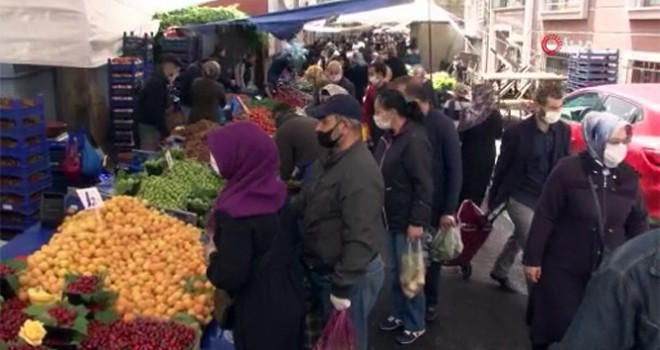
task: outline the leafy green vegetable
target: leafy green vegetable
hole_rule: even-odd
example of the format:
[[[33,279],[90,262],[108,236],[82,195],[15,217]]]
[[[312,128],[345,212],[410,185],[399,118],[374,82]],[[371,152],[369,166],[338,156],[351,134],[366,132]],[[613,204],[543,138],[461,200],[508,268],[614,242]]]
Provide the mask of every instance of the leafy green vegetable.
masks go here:
[[[433,86],[435,90],[449,90],[453,89],[456,84],[456,80],[447,73],[445,72],[436,72],[431,75]]]
[[[161,20],[161,29],[166,29],[172,27],[182,26],[194,24],[202,24],[227,20],[246,18],[248,16],[243,12],[237,9],[238,5],[231,5],[233,6],[221,7],[212,7],[192,6],[163,13],[157,13],[154,15],[154,19]]]

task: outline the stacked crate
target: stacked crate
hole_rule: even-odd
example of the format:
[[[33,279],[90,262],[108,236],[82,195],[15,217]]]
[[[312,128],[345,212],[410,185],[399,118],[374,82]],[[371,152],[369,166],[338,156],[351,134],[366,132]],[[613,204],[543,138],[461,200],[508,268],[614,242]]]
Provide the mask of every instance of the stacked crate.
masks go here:
[[[41,197],[43,191],[50,187],[51,179],[50,165],[46,131],[44,101],[42,95],[34,99],[0,98],[0,227],[1,231],[21,232],[38,222]]]
[[[115,152],[120,153],[130,153],[135,146],[134,137],[134,113],[136,106],[138,88],[141,84],[144,76],[144,62],[142,59],[133,57],[120,57],[108,61],[108,69],[110,119],[112,123],[113,139],[113,144]]]
[[[124,32],[122,42],[122,57],[140,57],[144,63],[144,76],[146,80],[153,71],[154,65],[153,47],[154,39],[152,34],[136,35],[132,32],[128,33]]]
[[[162,54],[171,54],[176,56],[180,61],[184,68],[193,63],[201,59],[203,54],[201,40],[199,36],[191,36],[187,37],[177,37],[173,38],[169,37],[162,37],[159,42]]]
[[[608,84],[616,84],[618,79],[619,59],[619,51],[612,51],[600,52],[588,51],[572,54],[569,58],[568,85],[569,93],[582,88]]]

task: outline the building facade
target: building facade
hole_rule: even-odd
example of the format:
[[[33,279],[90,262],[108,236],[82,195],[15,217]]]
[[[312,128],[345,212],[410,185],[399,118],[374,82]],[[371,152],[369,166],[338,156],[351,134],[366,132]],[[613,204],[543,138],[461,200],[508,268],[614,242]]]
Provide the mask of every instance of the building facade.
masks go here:
[[[533,69],[540,69],[562,73],[567,71],[567,62],[569,53],[591,48],[595,51],[612,50],[619,50],[620,54],[619,82],[660,82],[660,0],[493,0],[466,0],[466,27],[473,37],[480,36],[479,42],[482,46],[482,71],[493,71],[504,61],[502,57],[515,62],[520,67],[529,66]],[[557,55],[549,56],[544,54],[541,46],[544,36],[555,35],[562,40],[562,49]]]

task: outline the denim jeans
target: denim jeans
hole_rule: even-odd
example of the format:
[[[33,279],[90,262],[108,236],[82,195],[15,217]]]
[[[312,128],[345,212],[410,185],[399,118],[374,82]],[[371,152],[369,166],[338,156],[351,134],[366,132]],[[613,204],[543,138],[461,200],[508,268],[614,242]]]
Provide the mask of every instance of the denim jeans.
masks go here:
[[[366,274],[352,289],[350,298],[351,306],[349,310],[359,343],[360,350],[368,350],[368,332],[369,326],[368,321],[369,315],[375,304],[385,279],[384,263],[381,257],[379,256],[369,263]],[[309,277],[312,288],[317,298],[316,301],[321,308],[324,320],[328,319],[333,309],[330,299],[331,282],[329,275],[316,273],[313,270],[309,272]]]
[[[403,321],[404,329],[407,331],[416,332],[425,330],[425,321],[426,303],[424,290],[412,298],[408,298],[403,292],[399,277],[401,273],[402,255],[407,252],[408,246],[408,240],[406,234],[402,232],[389,231],[389,246],[392,263],[391,273],[392,277],[392,288],[391,292],[393,304],[393,316]]]

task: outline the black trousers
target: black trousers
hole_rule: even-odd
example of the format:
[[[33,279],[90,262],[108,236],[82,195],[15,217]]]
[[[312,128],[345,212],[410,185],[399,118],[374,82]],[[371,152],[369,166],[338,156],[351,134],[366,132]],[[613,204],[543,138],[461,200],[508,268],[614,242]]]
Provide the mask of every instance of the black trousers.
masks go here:
[[[431,263],[426,272],[425,291],[426,301],[427,307],[434,307],[438,304],[439,298],[439,286],[442,268],[442,263],[438,262],[431,262]]]

